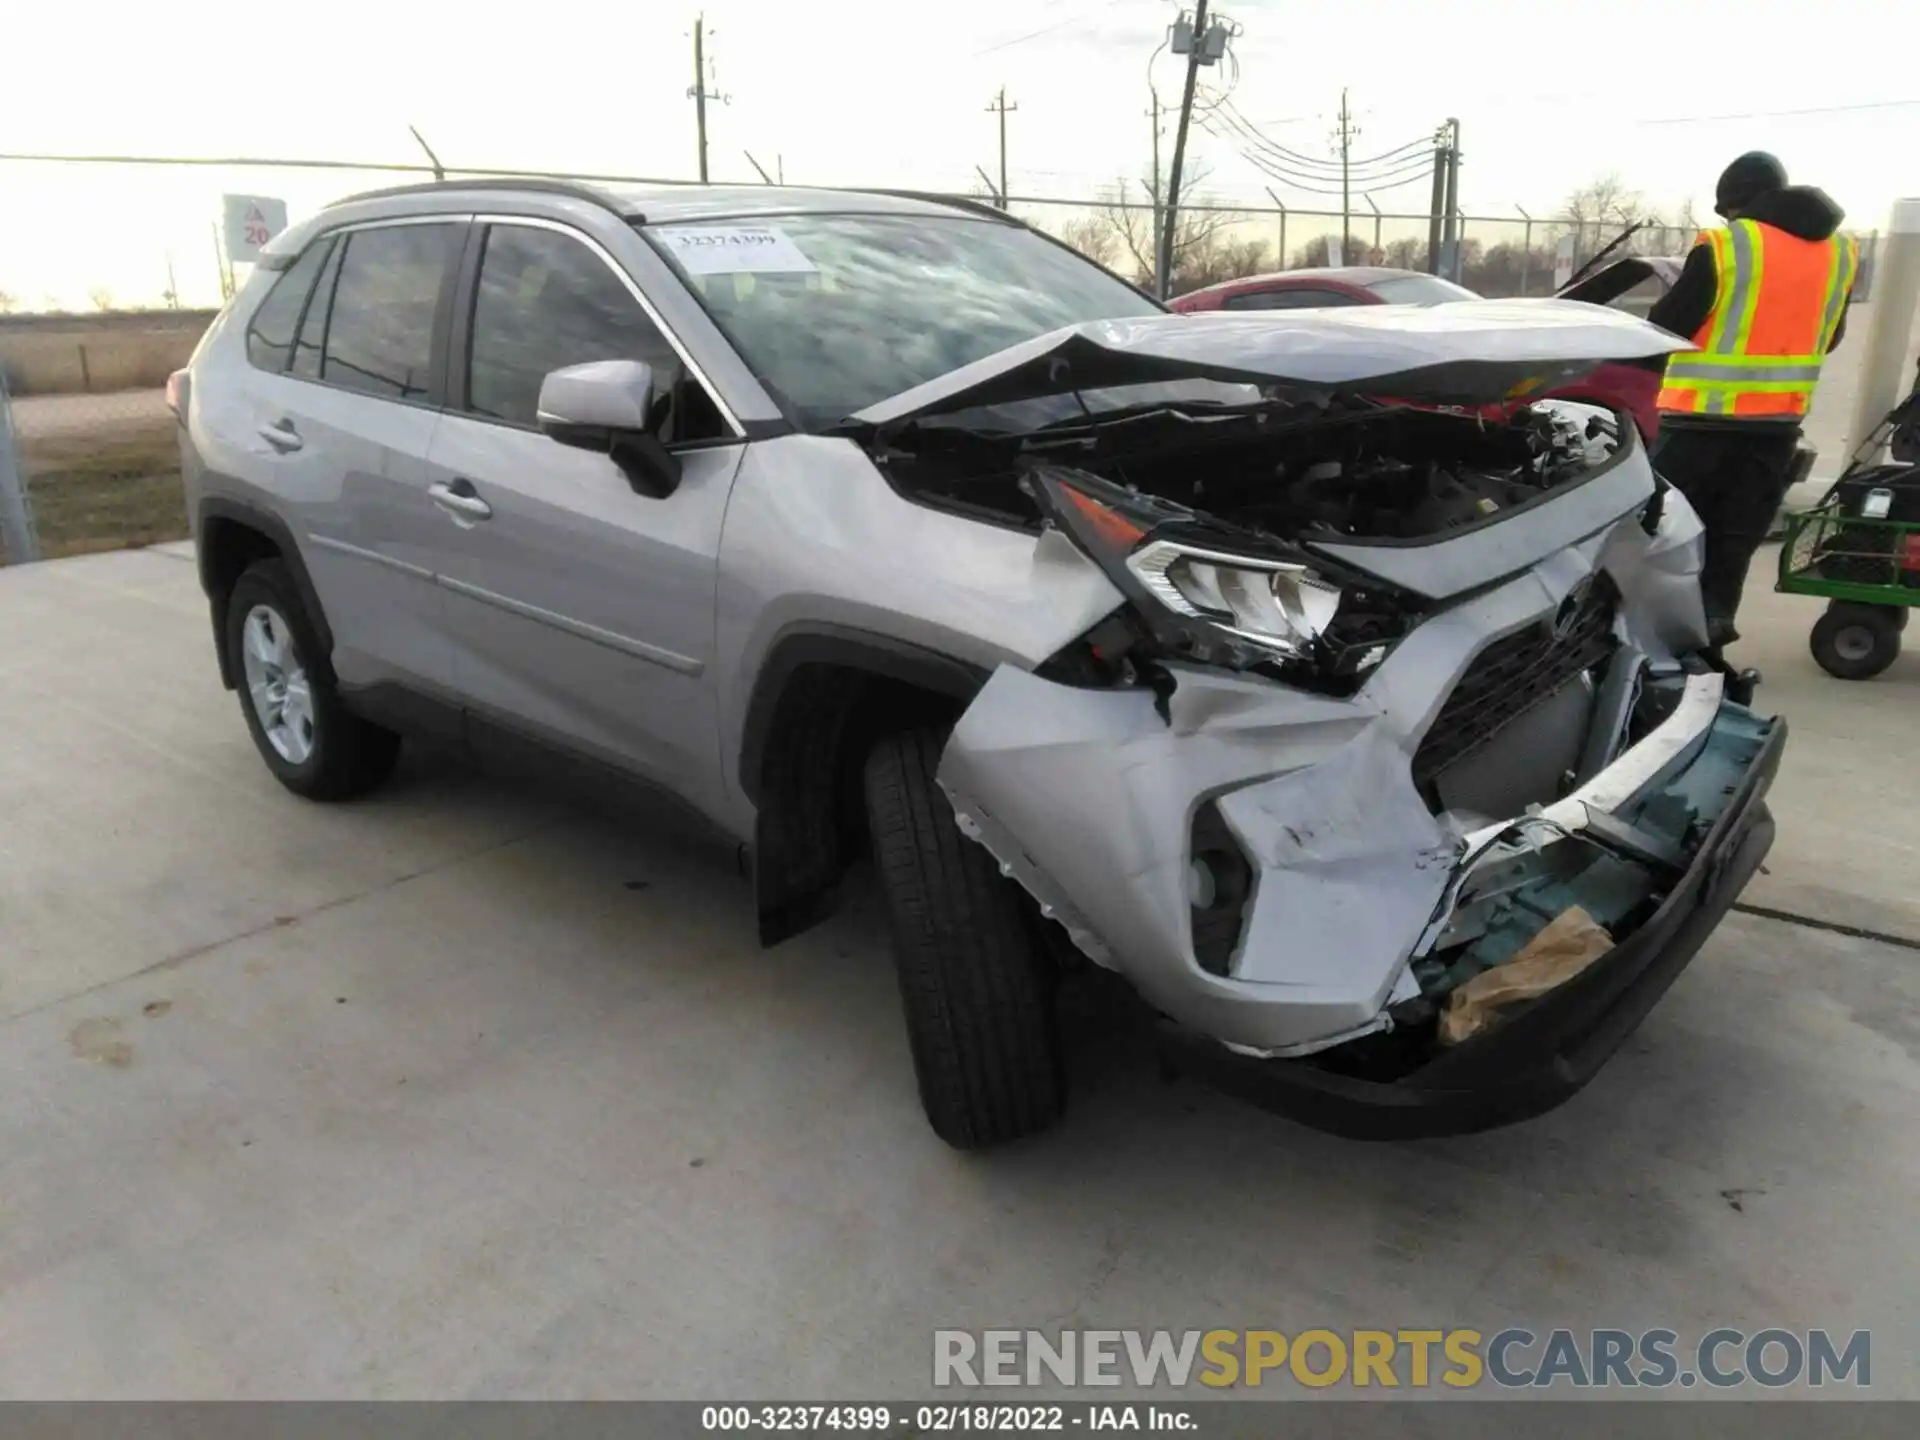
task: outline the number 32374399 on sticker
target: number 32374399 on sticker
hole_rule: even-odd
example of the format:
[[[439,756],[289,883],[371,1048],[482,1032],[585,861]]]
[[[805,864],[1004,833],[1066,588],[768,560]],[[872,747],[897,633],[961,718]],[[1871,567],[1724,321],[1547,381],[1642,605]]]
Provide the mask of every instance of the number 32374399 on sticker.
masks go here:
[[[711,226],[677,226],[660,232],[661,243],[689,275],[736,274],[811,274],[817,267],[781,228],[769,225],[715,225]]]

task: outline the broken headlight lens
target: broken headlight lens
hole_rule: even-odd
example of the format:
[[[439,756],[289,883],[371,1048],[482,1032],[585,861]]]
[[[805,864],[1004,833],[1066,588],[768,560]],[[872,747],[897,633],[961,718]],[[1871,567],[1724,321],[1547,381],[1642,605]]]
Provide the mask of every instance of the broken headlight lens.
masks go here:
[[[1126,556],[1126,567],[1155,599],[1175,612],[1212,623],[1238,637],[1294,659],[1308,656],[1314,641],[1333,620],[1340,604],[1340,590],[1321,581],[1304,565],[1207,550],[1172,541],[1151,541]]]
[[[1035,464],[1024,482],[1045,516],[1100,565],[1156,638],[1174,654],[1194,661],[1242,666],[1266,659],[1325,661],[1314,652],[1343,602],[1343,592],[1310,569],[1299,554],[1279,545],[1266,554],[1221,548],[1205,532],[1209,519],[1173,502],[1132,491],[1101,478],[1052,465]],[[1369,652],[1348,673],[1377,662],[1380,654]]]

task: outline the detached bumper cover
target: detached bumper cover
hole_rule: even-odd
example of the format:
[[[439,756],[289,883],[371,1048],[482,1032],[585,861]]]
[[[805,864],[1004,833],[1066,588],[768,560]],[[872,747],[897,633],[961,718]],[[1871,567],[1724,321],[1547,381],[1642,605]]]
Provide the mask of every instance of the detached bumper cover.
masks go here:
[[[1663,903],[1641,928],[1586,970],[1503,1024],[1440,1055],[1415,1072],[1390,1083],[1354,1079],[1302,1060],[1260,1059],[1229,1050],[1210,1037],[1169,1021],[1161,1026],[1162,1051],[1175,1070],[1314,1127],[1353,1138],[1401,1139],[1471,1132],[1536,1116],[1567,1100],[1590,1080],[1684,969],[1736,899],[1771,847],[1775,825],[1763,798],[1779,765],[1788,727],[1777,719],[1725,809]]]

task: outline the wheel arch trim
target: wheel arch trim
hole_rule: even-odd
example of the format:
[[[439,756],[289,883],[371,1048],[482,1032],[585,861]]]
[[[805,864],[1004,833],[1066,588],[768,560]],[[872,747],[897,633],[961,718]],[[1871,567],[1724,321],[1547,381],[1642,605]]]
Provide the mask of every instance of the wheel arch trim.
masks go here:
[[[226,592],[220,588],[216,566],[217,547],[209,543],[209,532],[218,533],[218,526],[208,522],[222,522],[255,531],[275,544],[294,584],[307,619],[319,639],[323,652],[312,661],[330,675],[333,634],[291,527],[269,510],[224,497],[209,497],[200,501],[195,520],[197,570],[202,588],[209,601],[221,681],[226,688],[233,689],[236,684],[225,639]]]

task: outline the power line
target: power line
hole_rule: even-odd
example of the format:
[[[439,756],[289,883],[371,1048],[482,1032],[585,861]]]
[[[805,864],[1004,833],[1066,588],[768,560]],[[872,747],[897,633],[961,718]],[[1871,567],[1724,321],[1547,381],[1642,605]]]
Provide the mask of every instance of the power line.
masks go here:
[[[1876,110],[1920,106],[1920,98],[1804,108],[1658,118],[1641,120],[1634,123],[1641,126],[1698,123],[1721,121],[1787,117]]]
[[[1307,170],[1324,170],[1331,176],[1341,172],[1341,161],[1307,156],[1281,145],[1267,137],[1223,96],[1215,106],[1245,139],[1278,158]],[[1350,161],[1350,168],[1355,171],[1378,166],[1391,168],[1411,153],[1426,150],[1431,144],[1430,137],[1423,136],[1378,155]]]
[[[1330,173],[1303,170],[1254,149],[1248,149],[1245,134],[1235,131],[1224,133],[1208,118],[1201,123],[1216,137],[1238,145],[1242,158],[1270,177],[1309,193],[1333,195],[1341,193],[1341,175],[1337,163]],[[1406,152],[1396,163],[1346,177],[1349,187],[1364,195],[1396,188],[1428,172],[1431,166],[1431,141],[1407,148]]]
[[[1262,172],[1290,189],[1309,194],[1333,197],[1340,196],[1342,192],[1340,185],[1325,186],[1303,182],[1269,167],[1259,157],[1241,151],[1242,158]],[[1398,189],[1421,179],[1430,172],[1433,163],[1429,159],[1412,166],[1397,178],[1369,185],[1351,192],[1365,197]]]
[[[1073,13],[1054,23],[991,45],[971,53],[967,58],[974,58],[1001,51],[1056,32],[1083,19],[1094,10],[1112,8],[1123,0],[1107,0],[1103,5],[1081,7]]]

